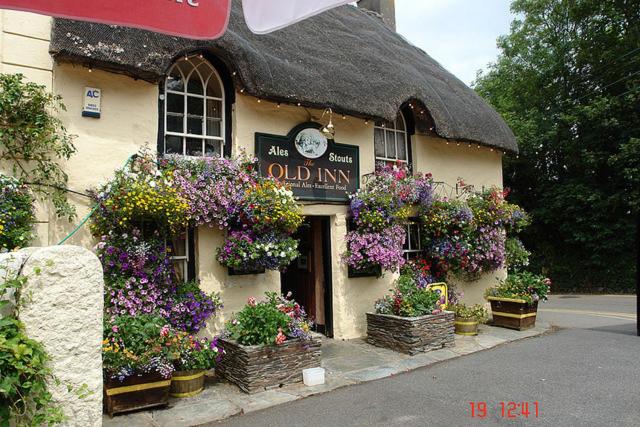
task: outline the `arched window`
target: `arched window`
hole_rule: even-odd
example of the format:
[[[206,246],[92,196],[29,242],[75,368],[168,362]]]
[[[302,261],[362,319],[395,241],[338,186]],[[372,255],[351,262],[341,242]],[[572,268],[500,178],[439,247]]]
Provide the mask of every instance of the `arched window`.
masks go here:
[[[390,121],[376,122],[374,129],[374,139],[375,155],[376,161],[389,162],[409,162],[409,149],[407,127],[403,115],[399,113],[394,121]]]
[[[163,154],[178,154],[190,156],[223,156],[225,130],[225,103],[224,88],[219,74],[209,62],[199,56],[195,56],[180,60],[172,66],[165,82],[164,135]]]

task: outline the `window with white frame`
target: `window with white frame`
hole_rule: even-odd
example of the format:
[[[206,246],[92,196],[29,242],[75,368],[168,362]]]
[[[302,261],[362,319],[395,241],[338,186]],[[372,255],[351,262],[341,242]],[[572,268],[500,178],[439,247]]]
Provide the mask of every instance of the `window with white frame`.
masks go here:
[[[224,125],[224,90],[221,78],[213,66],[203,58],[199,56],[193,56],[178,61],[172,67],[165,82],[164,121],[164,154],[177,154],[189,156],[222,156],[223,151],[225,130]]]
[[[394,121],[390,121],[376,122],[374,129],[374,139],[375,155],[376,161],[391,162],[408,162],[409,158],[409,150],[407,130],[406,124],[402,114],[399,113]]]
[[[411,220],[406,227],[406,234],[405,243],[403,249],[405,258],[409,260],[414,258],[422,251],[420,237],[420,228],[419,223],[415,220]]]
[[[190,250],[190,240],[192,237],[193,229],[185,229],[185,230],[166,242],[166,243],[178,282],[186,282],[193,279],[195,279],[189,275],[189,266],[193,259],[193,255]]]

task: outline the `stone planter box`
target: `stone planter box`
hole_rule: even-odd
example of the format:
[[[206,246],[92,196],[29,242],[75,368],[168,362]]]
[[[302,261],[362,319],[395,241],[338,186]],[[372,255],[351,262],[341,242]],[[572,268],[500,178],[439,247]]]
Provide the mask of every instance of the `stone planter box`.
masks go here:
[[[163,378],[159,373],[155,373],[146,374],[139,376],[132,376],[126,379],[122,382],[115,380],[105,379],[103,401],[105,412],[112,418],[114,414],[119,413],[165,405],[168,403],[171,378],[167,379]]]
[[[507,298],[493,297],[486,297],[491,304],[492,315],[493,319],[493,325],[511,329],[522,330],[528,329],[534,327],[536,319],[538,302],[536,301],[531,304],[524,300]]]
[[[454,330],[454,313],[445,311],[439,314],[416,317],[404,317],[372,313],[367,313],[367,341],[376,346],[389,348],[393,350],[412,355],[455,345]]]
[[[236,385],[243,391],[247,393],[254,393],[277,387],[303,381],[302,370],[314,367],[319,367],[321,363],[321,341],[317,336],[310,341],[302,341],[298,339],[287,340],[284,344],[265,346],[266,345],[245,346],[229,339],[219,339],[219,347],[224,349],[226,353],[223,359],[216,367],[216,375],[225,378]]]

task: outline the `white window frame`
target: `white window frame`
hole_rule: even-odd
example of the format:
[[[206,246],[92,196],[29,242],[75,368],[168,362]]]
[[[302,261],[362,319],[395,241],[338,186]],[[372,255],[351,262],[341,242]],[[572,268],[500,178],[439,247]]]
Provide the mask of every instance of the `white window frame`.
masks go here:
[[[190,276],[188,272],[190,256],[191,256],[189,248],[191,229],[187,228],[185,231],[184,250],[184,255],[172,255],[169,257],[173,265],[178,263],[182,265],[183,278],[182,278],[185,283],[189,280],[188,276]],[[175,252],[175,248],[172,243],[173,252]],[[165,246],[168,246],[166,240],[165,242]]]
[[[420,223],[416,220],[410,220],[406,226],[406,235],[407,249],[403,249],[403,253],[406,260],[410,259],[412,254],[414,254],[422,252],[420,230]],[[418,237],[417,245],[414,247],[413,243],[417,243],[411,241],[411,237],[410,228],[415,226],[417,229],[417,239]]]
[[[224,86],[221,78],[215,67],[205,59],[196,57],[182,59],[173,64],[165,80],[164,93],[164,121],[163,154],[167,154],[166,145],[168,136],[180,137],[182,142],[182,155],[187,156],[186,152],[187,148],[187,138],[198,139],[202,141],[202,157],[205,157],[205,141],[218,141],[220,146],[219,148],[220,156],[224,157],[225,133],[225,113],[226,111]],[[167,124],[169,112],[168,111],[168,102],[169,94],[178,95],[183,95],[183,132],[168,131]],[[203,102],[202,131],[201,135],[188,133],[188,97],[195,98],[201,98]],[[207,135],[207,101],[218,101],[221,103],[220,120],[220,136],[211,136]],[[179,73],[183,82],[183,92],[168,89],[168,82],[174,70]],[[188,92],[189,81],[196,72],[203,87],[203,95]],[[207,96],[207,88],[212,78],[215,78],[220,88],[221,97],[215,97]],[[183,62],[197,61],[201,61],[197,64],[191,64],[191,69],[187,77],[178,65]],[[199,68],[203,66],[211,72],[205,80]]]
[[[409,156],[410,158],[408,135],[406,122],[403,115],[399,113],[395,121],[391,122],[386,121],[384,122],[376,122],[374,125],[374,134],[376,129],[382,130],[384,145],[385,155],[384,157],[378,156],[375,152],[375,139],[374,142],[374,155],[376,161],[409,163]],[[387,131],[390,131],[394,133],[395,145],[395,157],[388,156],[387,149]],[[398,149],[397,134],[402,134],[404,138],[403,138],[405,147],[406,159],[398,159],[397,157]],[[400,129],[398,125],[398,120],[401,120],[404,130]]]

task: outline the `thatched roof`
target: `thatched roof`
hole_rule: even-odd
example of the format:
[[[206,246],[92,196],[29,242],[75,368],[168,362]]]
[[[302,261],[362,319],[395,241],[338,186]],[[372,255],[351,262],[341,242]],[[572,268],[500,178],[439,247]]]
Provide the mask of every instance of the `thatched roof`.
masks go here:
[[[149,81],[161,81],[165,73],[176,58],[189,52],[210,51],[226,63],[235,74],[235,85],[250,95],[280,102],[300,103],[307,107],[333,108],[335,112],[366,118],[392,120],[403,103],[413,99],[425,105],[432,116],[437,134],[445,138],[470,141],[510,151],[518,151],[514,135],[500,116],[472,90],[425,53],[385,26],[380,19],[365,11],[349,5],[340,7],[267,35],[254,35],[245,25],[239,1],[234,0],[228,30],[222,38],[214,41],[197,41],[131,28],[59,19],[55,19],[50,50],[56,60],[74,62],[123,73]]]

